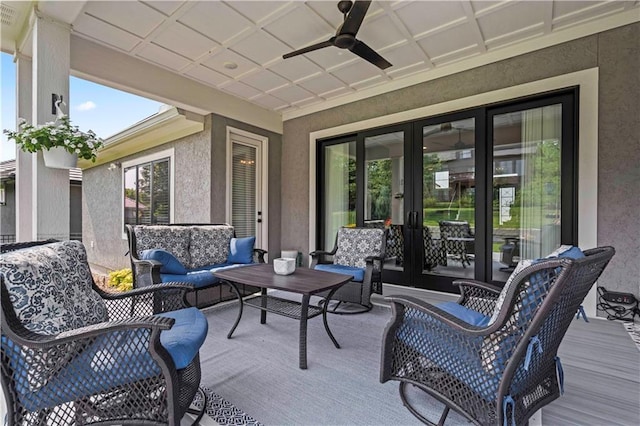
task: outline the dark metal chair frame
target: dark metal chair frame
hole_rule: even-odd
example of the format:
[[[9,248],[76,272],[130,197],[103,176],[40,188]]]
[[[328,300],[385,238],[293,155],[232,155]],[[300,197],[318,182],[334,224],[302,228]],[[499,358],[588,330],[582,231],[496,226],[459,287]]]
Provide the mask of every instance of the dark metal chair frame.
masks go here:
[[[510,419],[518,425],[523,424],[538,410],[561,395],[562,381],[557,350],[581,303],[616,251],[611,247],[602,247],[584,251],[586,258],[575,260],[563,258],[548,259],[528,266],[518,273],[508,290],[495,322],[483,327],[473,326],[428,303],[411,297],[391,296],[385,299],[391,302],[392,317],[385,330],[383,338],[380,381],[397,380],[403,404],[420,420],[428,424],[436,424],[423,416],[406,398],[406,385],[412,384],[443,403],[445,408],[437,424],[443,424],[450,409],[459,412],[475,424],[490,425],[501,424]],[[486,315],[492,315],[501,289],[493,285],[471,280],[462,280],[454,283],[461,289],[459,304]],[[479,368],[484,350],[505,343],[509,356],[501,361],[500,367]],[[532,278],[542,285],[547,290],[540,293],[533,289]],[[451,362],[458,362],[455,370],[451,366]],[[485,388],[490,381],[490,392]]]
[[[368,312],[373,308],[371,301],[371,293],[382,294],[382,275],[384,264],[386,257],[385,251],[386,249],[385,245],[388,237],[388,230],[385,228],[382,242],[383,244],[381,256],[369,256],[364,259],[366,263],[364,278],[362,282],[351,281],[339,288],[331,299],[339,303],[326,311],[335,314],[358,314]],[[338,234],[336,236],[334,247],[331,251],[317,250],[310,253],[312,259],[310,267],[312,269],[319,264],[331,264],[334,262],[329,258],[335,255],[338,249]],[[341,304],[355,304],[360,308],[345,310],[338,310]],[[368,229],[372,227],[364,227],[362,228],[349,228],[352,229]],[[320,303],[326,303],[325,299]]]
[[[175,319],[153,315],[187,307],[186,294],[192,287],[177,283],[153,285],[123,293],[106,293],[92,282],[92,288],[105,301],[110,321],[76,329],[59,335],[44,335],[27,330],[17,317],[3,278],[0,276],[2,317],[2,340],[1,351],[2,367],[1,382],[8,410],[6,422],[10,425],[59,425],[96,423],[105,424],[119,424],[178,425],[186,412],[196,414],[195,425],[201,419],[206,408],[206,395],[199,387],[201,375],[199,354],[184,369],[177,370],[171,356],[160,343],[160,332],[172,327]],[[130,374],[139,376],[135,380],[104,384],[95,372],[89,373],[92,363],[109,363],[113,354],[147,350],[154,366],[141,372],[131,365],[119,365],[121,374],[125,377]],[[45,373],[45,383],[57,383],[50,391],[19,392],[18,387],[25,388],[25,370]],[[47,244],[55,240],[22,243],[2,244],[1,253]],[[91,352],[91,347],[98,343],[109,346],[108,354],[95,353],[90,362],[73,362]],[[202,409],[194,410],[189,408],[197,392],[203,399]],[[82,387],[103,389],[94,394],[82,394]],[[28,364],[16,368],[16,359],[24,359]],[[67,379],[60,379],[60,371],[65,371]],[[68,380],[69,374],[73,374],[74,380]]]

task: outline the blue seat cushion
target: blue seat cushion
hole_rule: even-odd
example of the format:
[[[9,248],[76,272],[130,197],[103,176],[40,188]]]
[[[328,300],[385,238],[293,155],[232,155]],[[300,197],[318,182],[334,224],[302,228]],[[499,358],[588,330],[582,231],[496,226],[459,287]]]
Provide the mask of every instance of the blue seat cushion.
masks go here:
[[[461,320],[471,325],[482,327],[486,326],[489,323],[490,317],[474,310],[465,307],[455,302],[443,302],[438,304],[437,303],[437,307],[443,310]]]
[[[330,272],[338,273],[348,275],[352,275],[353,277],[352,281],[359,282],[363,282],[364,280],[365,269],[361,268],[343,265],[329,264],[317,264],[314,269],[319,270]]]
[[[231,238],[230,243],[230,249],[228,258],[227,263],[235,263],[246,264],[253,263],[253,252],[256,236],[249,236],[251,237],[237,238]]]
[[[159,314],[157,316],[172,318],[176,321],[171,329],[162,331],[160,337],[161,344],[170,354],[178,370],[186,367],[192,362],[205,340],[208,330],[208,323],[206,318],[196,307],[191,307],[183,309]]]
[[[169,252],[165,250],[159,249],[150,249],[142,251],[142,256],[140,257],[144,260],[155,260],[162,263],[162,265],[160,269],[160,273],[171,274],[186,274],[187,270],[184,266],[174,255]]]
[[[207,269],[208,270],[199,270],[187,272],[186,274],[161,274],[161,279],[163,283],[174,282],[179,282],[192,284],[196,289],[218,284],[220,280],[214,276],[211,271]]]

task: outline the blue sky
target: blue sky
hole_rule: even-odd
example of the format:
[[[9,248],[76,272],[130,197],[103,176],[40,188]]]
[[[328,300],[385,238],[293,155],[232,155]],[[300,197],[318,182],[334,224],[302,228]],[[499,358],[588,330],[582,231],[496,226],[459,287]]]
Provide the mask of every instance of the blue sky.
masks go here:
[[[64,100],[67,105],[62,110],[70,116],[73,124],[78,126],[83,131],[93,130],[100,138],[106,138],[153,114],[157,113],[162,104],[158,102],[107,87],[74,77],[70,77],[70,101]],[[0,128],[15,130],[16,120],[16,87],[15,66],[11,54],[1,53],[0,71],[1,79]],[[15,158],[15,144],[2,133],[0,145],[0,162]]]

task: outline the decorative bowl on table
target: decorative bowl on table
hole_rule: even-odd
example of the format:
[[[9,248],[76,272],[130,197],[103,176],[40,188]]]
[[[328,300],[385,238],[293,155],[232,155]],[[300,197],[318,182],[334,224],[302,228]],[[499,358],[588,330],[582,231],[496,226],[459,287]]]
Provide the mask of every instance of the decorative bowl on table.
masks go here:
[[[274,272],[279,275],[287,275],[291,274],[295,271],[296,265],[296,259],[292,258],[277,258],[273,260]]]

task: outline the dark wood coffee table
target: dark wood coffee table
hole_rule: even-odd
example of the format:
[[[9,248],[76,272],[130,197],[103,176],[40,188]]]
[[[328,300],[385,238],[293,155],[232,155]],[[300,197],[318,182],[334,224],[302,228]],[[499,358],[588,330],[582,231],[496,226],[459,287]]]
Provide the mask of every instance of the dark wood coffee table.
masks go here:
[[[261,295],[247,297],[244,301],[247,305],[261,309],[260,323],[265,325],[267,312],[269,312],[300,320],[299,345],[299,366],[302,370],[307,368],[307,320],[322,314],[325,330],[337,349],[340,347],[330,330],[327,321],[327,305],[332,296],[339,287],[351,280],[353,276],[298,267],[292,275],[276,275],[271,264],[258,264],[243,267],[214,272],[214,275],[224,281],[254,286],[261,288]],[[302,295],[302,303],[266,294],[268,289],[275,289]],[[309,305],[310,296],[330,289],[330,291],[322,308]],[[242,299],[240,299],[240,313],[228,336],[230,338],[242,317]]]

